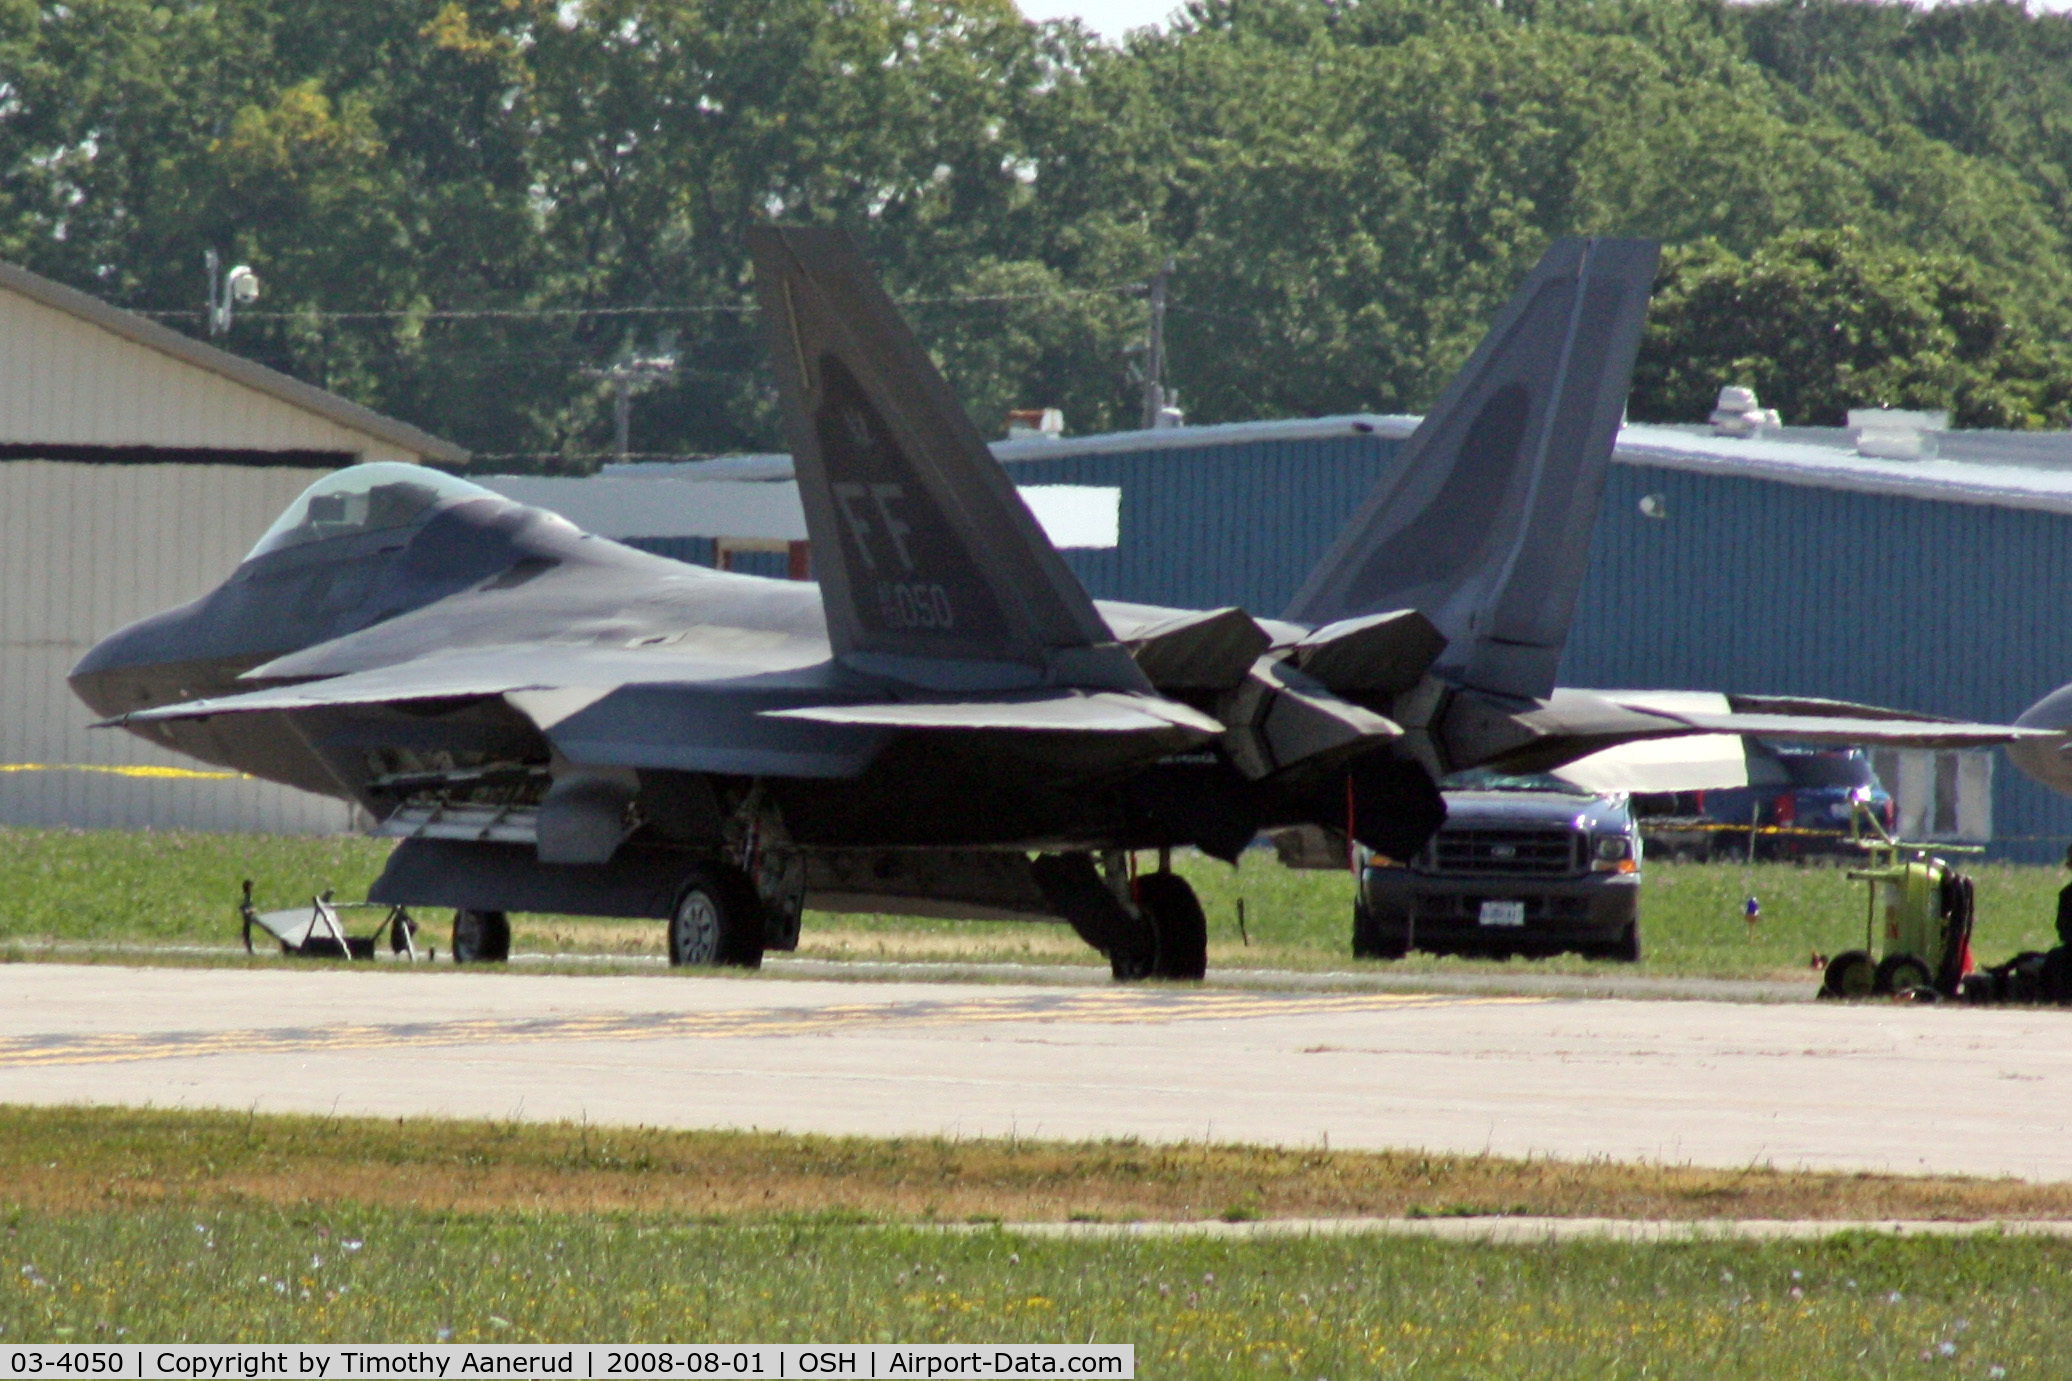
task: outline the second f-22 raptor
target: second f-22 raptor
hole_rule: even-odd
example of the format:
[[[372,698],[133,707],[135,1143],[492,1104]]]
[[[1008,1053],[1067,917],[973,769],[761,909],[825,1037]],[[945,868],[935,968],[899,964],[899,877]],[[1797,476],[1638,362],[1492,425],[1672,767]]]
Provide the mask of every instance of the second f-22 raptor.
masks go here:
[[[1553,244],[1282,618],[1093,601],[1045,538],[956,399],[846,236],[775,226],[751,232],[762,316],[776,365],[818,584],[710,571],[625,548],[457,479],[408,465],[356,465],[316,483],[212,594],[110,635],[76,667],[71,684],[109,722],[209,762],[357,802],[397,844],[372,899],[455,909],[455,958],[504,958],[512,911],[662,919],[675,964],[751,966],[796,942],[803,908],[1068,922],[1122,978],[1201,978],[1207,958],[1203,910],[1168,858],[1184,845],[1230,860],[1263,828],[1310,823],[1395,859],[1412,856],[1444,818],[1438,777],[1470,765],[1538,771],[1629,740],[1721,731],[1836,741],[1990,742],[2006,731],[1893,717],[1824,702],[1742,701],[1723,714],[1668,714],[1616,694],[1556,690],[1553,677],[1584,567],[1658,255],[1651,241],[1566,240]]]

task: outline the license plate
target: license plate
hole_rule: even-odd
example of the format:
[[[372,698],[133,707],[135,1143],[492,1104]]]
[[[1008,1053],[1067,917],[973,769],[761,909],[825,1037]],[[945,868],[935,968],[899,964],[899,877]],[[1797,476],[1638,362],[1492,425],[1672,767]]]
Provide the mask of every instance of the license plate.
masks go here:
[[[1483,926],[1519,927],[1525,925],[1525,904],[1521,901],[1486,900],[1480,903],[1479,922]]]

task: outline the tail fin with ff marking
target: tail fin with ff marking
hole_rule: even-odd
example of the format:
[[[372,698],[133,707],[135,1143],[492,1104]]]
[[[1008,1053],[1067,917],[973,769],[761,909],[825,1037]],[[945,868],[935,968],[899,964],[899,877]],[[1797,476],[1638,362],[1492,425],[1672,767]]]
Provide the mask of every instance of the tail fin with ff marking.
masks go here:
[[[1544,697],[1550,690],[1588,558],[1605,475],[1628,392],[1659,249],[1654,240],[1564,239],[1551,246],[1310,577],[1285,616],[1314,626],[1394,609],[1419,609],[1448,641],[1435,670],[1465,685],[1509,695]]]
[[[766,337],[770,340],[833,648],[849,665],[942,689],[979,689],[1042,684],[1143,689],[1146,683],[1033,518],[948,387],[845,233],[826,229],[766,226],[749,231]]]

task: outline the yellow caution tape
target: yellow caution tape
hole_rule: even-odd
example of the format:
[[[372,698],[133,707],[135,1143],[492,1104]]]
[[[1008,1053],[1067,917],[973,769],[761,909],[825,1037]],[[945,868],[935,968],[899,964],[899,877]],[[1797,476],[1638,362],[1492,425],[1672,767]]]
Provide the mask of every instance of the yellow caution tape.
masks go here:
[[[1847,830],[1833,830],[1791,826],[1751,826],[1743,824],[1719,823],[1655,823],[1644,816],[1638,823],[1644,833],[1675,834],[1717,832],[1745,836],[1751,833],[1762,835],[1790,835],[1844,839],[1858,837],[1869,843],[1877,842],[1869,836],[1851,836]]]
[[[175,767],[142,765],[0,763],[0,773],[60,771],[97,773],[132,778],[186,780],[231,780],[250,779],[247,774],[227,771],[201,771]]]

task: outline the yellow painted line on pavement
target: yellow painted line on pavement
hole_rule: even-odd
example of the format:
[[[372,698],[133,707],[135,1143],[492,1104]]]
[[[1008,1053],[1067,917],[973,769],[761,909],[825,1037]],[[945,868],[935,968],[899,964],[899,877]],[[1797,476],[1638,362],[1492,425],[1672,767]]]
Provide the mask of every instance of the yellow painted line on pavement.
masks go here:
[[[607,1013],[531,1018],[480,1018],[422,1022],[362,1023],[207,1031],[58,1033],[0,1039],[0,1068],[126,1062],[239,1054],[294,1054],[438,1045],[505,1045],[565,1041],[758,1038],[816,1035],[861,1027],[921,1027],[1018,1022],[1095,1024],[1250,1019],[1443,1006],[1536,1003],[1546,998],[1425,994],[1327,994],[1284,996],[1243,993],[1168,993],[1120,991],[1108,993],[1003,997],[950,1002],[852,1004],[813,1008],[767,1008],[701,1013]]]

